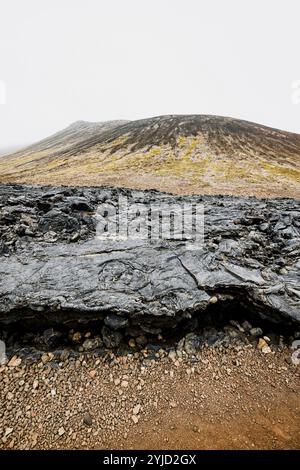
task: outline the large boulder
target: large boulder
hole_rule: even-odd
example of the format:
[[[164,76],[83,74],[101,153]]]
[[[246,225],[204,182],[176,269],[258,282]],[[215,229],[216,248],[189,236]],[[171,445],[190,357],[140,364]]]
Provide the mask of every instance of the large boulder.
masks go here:
[[[82,317],[86,319],[102,319],[112,331],[127,325],[127,319],[136,324],[145,323],[145,328],[160,327],[168,317],[174,322],[183,317],[199,316],[225,302],[237,302],[261,317],[277,322],[300,323],[300,206],[299,201],[291,199],[265,199],[213,196],[177,197],[152,191],[135,191],[104,188],[43,188],[28,186],[0,185],[0,321],[4,323],[30,318],[61,322]],[[96,232],[97,223],[105,224],[104,219],[111,216],[109,207],[116,209],[120,195],[127,198],[134,210],[130,210],[129,224],[140,222],[139,203],[156,209],[160,205],[171,204],[175,212],[184,204],[203,204],[205,213],[204,223],[205,233],[204,242],[198,244],[182,239],[173,231],[169,237],[155,240],[142,236],[119,237],[115,234],[109,238]],[[16,231],[21,222],[26,226],[29,212],[31,222],[37,225],[38,231]],[[99,207],[103,203],[106,213],[99,218]],[[52,239],[47,231],[55,235]],[[122,218],[122,231],[125,222]]]

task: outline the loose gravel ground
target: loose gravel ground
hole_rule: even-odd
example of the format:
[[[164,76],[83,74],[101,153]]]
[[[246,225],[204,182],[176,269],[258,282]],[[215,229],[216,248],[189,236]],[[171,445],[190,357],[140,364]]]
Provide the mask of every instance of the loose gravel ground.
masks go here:
[[[196,448],[201,449],[296,449],[300,447],[300,430],[299,367],[291,362],[291,349],[286,345],[282,351],[264,353],[252,344],[223,348],[204,347],[194,356],[161,350],[152,359],[148,359],[144,351],[118,356],[109,351],[102,357],[94,357],[93,353],[81,353],[78,357],[68,358],[60,362],[54,360],[52,354],[46,354],[37,363],[31,364],[23,358],[14,357],[6,364],[0,367],[0,446],[5,449],[170,449]]]

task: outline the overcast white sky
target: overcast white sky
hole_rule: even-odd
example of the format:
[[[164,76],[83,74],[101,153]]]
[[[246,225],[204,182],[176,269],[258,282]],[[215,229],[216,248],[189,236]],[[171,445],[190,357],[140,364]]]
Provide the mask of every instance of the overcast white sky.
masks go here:
[[[100,121],[114,119],[135,119],[164,114],[187,113],[224,115],[241,118],[300,133],[300,93],[292,100],[292,85],[300,87],[300,57],[300,0],[25,0],[0,0],[0,80],[6,84],[6,104],[0,104],[0,147],[33,142],[58,130],[77,120]]]

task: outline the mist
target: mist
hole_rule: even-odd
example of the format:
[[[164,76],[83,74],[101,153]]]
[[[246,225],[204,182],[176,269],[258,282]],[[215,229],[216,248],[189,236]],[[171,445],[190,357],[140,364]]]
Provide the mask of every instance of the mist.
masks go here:
[[[37,0],[0,0],[0,82],[2,86],[0,105],[0,149],[28,144],[51,134],[77,120],[100,121],[115,119],[136,119],[166,114],[216,114],[249,120],[289,131],[300,133],[300,66],[299,55],[300,33],[299,27],[300,5],[297,0],[263,2],[259,1],[217,0],[204,1],[194,0],[154,0],[150,2],[111,0],[45,0],[41,2]]]

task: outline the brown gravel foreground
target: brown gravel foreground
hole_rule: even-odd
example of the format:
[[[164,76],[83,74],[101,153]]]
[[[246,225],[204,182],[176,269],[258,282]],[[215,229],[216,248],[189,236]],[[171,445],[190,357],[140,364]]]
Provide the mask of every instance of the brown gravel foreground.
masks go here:
[[[292,365],[290,360],[291,350],[287,347],[281,352],[264,354],[250,344],[245,346],[236,346],[226,351],[206,347],[195,357],[170,357],[162,350],[155,360],[145,359],[141,353],[116,357],[112,352],[100,358],[87,355],[57,363],[51,361],[51,355],[39,363],[30,365],[15,359],[13,365],[0,366],[0,437],[1,447],[7,449],[300,449],[300,431],[299,366]]]

